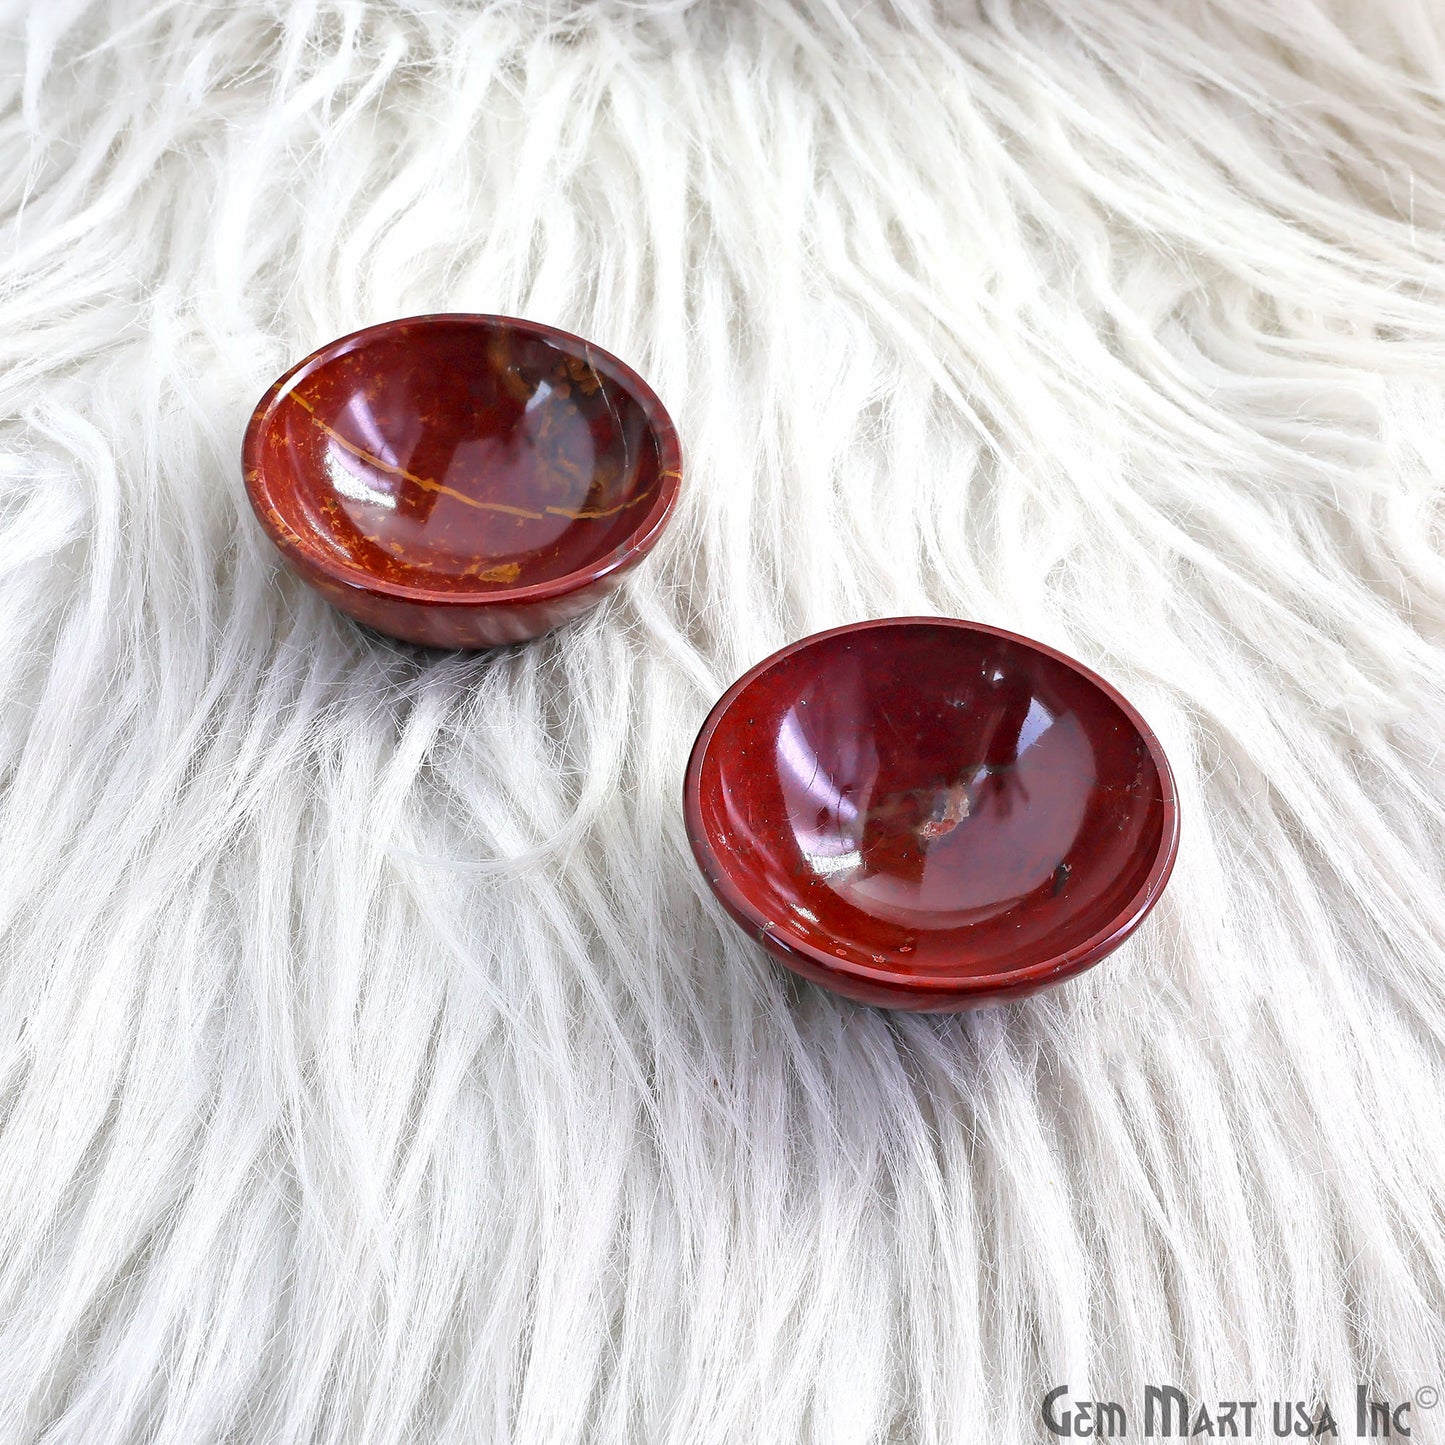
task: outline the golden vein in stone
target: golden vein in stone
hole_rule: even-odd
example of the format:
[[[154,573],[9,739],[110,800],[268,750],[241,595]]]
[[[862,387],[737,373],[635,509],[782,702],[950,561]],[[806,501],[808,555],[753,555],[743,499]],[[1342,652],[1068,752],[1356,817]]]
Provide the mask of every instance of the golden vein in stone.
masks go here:
[[[449,497],[465,505],[479,509],[499,512],[529,520],[543,520],[546,515],[556,515],[572,520],[602,519],[613,516],[646,499],[654,488],[649,488],[612,508],[572,509],[550,506],[541,512],[472,497],[432,478],[425,477],[383,460],[353,442],[323,420],[309,401],[299,392],[293,390],[287,394],[302,407],[320,430],[354,456],[381,471],[410,482],[428,491]],[[676,470],[660,472],[659,480],[679,476]]]

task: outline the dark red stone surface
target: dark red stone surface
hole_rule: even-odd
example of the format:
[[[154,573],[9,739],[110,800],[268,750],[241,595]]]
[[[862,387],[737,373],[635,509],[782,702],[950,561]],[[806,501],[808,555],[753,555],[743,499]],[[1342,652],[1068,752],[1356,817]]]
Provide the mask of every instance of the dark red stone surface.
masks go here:
[[[681,464],[677,433],[659,400],[638,375],[616,358],[579,337],[536,323],[497,315],[432,315],[392,321],[333,341],[292,368],[271,387],[253,413],[242,451],[247,490],[261,523],[290,566],[344,611],[382,632],[425,645],[467,648],[522,640],[552,628],[601,599],[656,542],[677,497]]]
[[[1079,663],[1023,637],[961,620],[905,618],[860,624],[807,637],[758,665],[730,688],[703,724],[686,772],[685,811],[693,851],[712,888],[735,919],[788,967],[824,986],[867,1003],[903,1009],[954,1010],[1029,993],[1093,965],[1131,933],[1165,888],[1178,843],[1178,814],[1170,767],[1151,731],[1118,692]]]

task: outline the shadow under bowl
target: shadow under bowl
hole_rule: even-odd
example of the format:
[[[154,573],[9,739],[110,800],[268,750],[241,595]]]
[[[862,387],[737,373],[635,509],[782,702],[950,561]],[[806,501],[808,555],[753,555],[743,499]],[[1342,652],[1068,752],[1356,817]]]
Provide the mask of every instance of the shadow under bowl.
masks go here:
[[[805,638],[760,663],[732,686],[711,711],[692,750],[685,781],[685,821],[697,863],[730,915],[787,967],[825,987],[866,1003],[909,1010],[950,1011],[1024,996],[1097,963],[1137,927],[1166,885],[1178,846],[1179,820],[1172,775],[1161,747],[1136,710],[1110,684],[1066,656],[1021,636],[970,622],[936,618],[897,618],[846,626]]]
[[[648,384],[617,358],[577,336],[535,322],[491,315],[445,314],[394,320],[335,340],[291,368],[270,387],[252,415],[242,449],[247,492],[261,524],[290,567],[345,613],[388,635],[432,647],[477,648],[528,639],[567,621],[608,594],[657,541],[677,498],[681,467],[678,433]]]

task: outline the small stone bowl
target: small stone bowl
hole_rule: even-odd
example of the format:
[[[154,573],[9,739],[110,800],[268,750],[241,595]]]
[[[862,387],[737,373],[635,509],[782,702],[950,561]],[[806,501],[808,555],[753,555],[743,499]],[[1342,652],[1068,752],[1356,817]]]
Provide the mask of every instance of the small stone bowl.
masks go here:
[[[681,466],[678,434],[657,396],[635,372],[612,355],[577,336],[534,322],[493,315],[444,314],[394,320],[332,341],[291,368],[269,388],[252,415],[242,448],[247,493],[262,525],[291,568],[344,612],[377,630],[410,642],[446,648],[478,648],[529,639],[570,619],[608,594],[657,541],[677,499]]]
[[[702,726],[685,774],[685,817],[691,845],[707,881],[732,917],[786,966],[825,987],[866,1003],[907,1010],[950,1011],[1021,997],[1091,967],[1128,937],[1161,895],[1178,849],[1179,819],[1171,770],[1155,737],[1132,706],[1108,683],[1070,658],[1026,638],[969,621],[900,617],[848,626],[807,637],[760,663],[727,690]]]

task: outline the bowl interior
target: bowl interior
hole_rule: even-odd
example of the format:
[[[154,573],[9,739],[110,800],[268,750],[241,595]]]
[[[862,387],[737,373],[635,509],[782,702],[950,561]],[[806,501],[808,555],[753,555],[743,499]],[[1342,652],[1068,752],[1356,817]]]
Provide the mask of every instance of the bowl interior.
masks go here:
[[[438,593],[507,590],[550,582],[609,563],[665,510],[665,493],[676,480],[675,439],[659,404],[626,367],[575,337],[503,318],[438,316],[393,323],[335,343],[304,362],[284,382],[260,417],[250,459],[283,523],[322,566],[374,582]]]
[[[907,621],[822,635],[766,665],[715,715],[695,761],[694,826],[713,858],[704,860],[734,908],[787,943],[862,967],[930,978],[994,976],[1051,961],[1119,925],[1166,846],[1171,811],[1150,744],[1125,709],[1088,675],[1024,641],[965,626]]]

